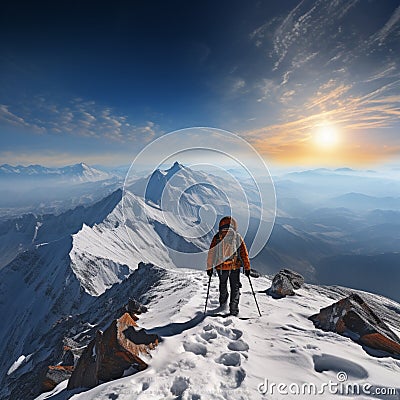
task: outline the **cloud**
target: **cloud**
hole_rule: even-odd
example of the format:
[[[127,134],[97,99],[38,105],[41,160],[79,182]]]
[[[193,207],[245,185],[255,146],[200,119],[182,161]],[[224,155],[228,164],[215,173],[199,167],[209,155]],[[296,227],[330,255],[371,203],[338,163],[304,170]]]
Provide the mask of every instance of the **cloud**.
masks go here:
[[[45,127],[36,124],[32,122],[26,120],[22,117],[17,115],[9,110],[9,106],[0,103],[0,119],[3,123],[11,125],[17,127],[22,127],[30,129],[37,133],[45,133],[46,131]]]
[[[257,86],[256,84],[257,96],[257,102],[262,102],[268,99],[270,100],[276,98],[279,88],[280,85],[276,83],[273,79],[263,79]]]
[[[142,123],[133,123],[128,116],[115,112],[112,108],[99,105],[93,101],[88,101],[81,98],[75,98],[61,104],[48,100],[43,96],[36,96],[30,104],[24,104],[24,107],[13,107],[13,112],[9,111],[11,107],[6,105],[0,105],[0,120],[3,124],[16,126],[32,132],[41,133],[45,133],[51,135],[68,134],[76,136],[89,137],[101,140],[102,139],[118,142],[140,141],[144,142],[148,139],[143,140],[143,132],[148,133],[152,137],[156,135],[159,131],[157,126],[152,121],[145,121]]]
[[[333,49],[330,42],[344,37],[347,33],[340,25],[349,12],[353,9],[359,0],[322,0],[317,2],[304,0],[296,5],[282,20],[280,24],[275,28],[272,38],[272,47],[271,56],[275,58],[274,70],[277,70],[289,57],[289,62],[295,70],[316,56],[320,52],[325,53],[327,49],[327,45]],[[353,37],[353,43],[357,38]],[[336,48],[335,53],[339,53]]]
[[[399,71],[395,62],[392,62],[388,64],[390,65],[385,65],[370,76],[369,77],[368,75],[364,81],[366,83],[372,82],[378,80],[392,78],[396,78],[400,77],[400,71]]]
[[[321,85],[311,94],[305,98],[301,108],[297,105],[291,108],[287,107],[281,116],[282,121],[274,124],[243,132],[243,136],[265,155],[272,158],[276,161],[286,163],[291,161],[296,164],[300,162],[334,164],[350,163],[353,156],[353,163],[370,162],[400,154],[400,138],[391,138],[384,148],[381,144],[385,139],[385,130],[396,127],[400,120],[400,79],[383,85],[376,86],[369,91],[359,94],[352,93],[354,88],[351,84],[346,85],[334,80],[328,81]],[[343,139],[341,146],[335,154],[321,154],[313,144],[312,139],[317,127],[325,122],[336,127]],[[287,95],[289,102],[293,95],[290,91]],[[356,136],[358,141],[353,143]],[[375,137],[380,137],[378,142]]]
[[[399,29],[400,15],[400,6],[399,6],[390,17],[389,19],[381,29],[374,35],[373,40],[377,40],[382,44],[384,43],[388,36],[394,32]]]
[[[388,8],[386,21],[382,27],[368,21],[375,22],[368,12],[382,3],[341,0],[302,0],[284,16],[274,19],[255,29],[250,36],[255,46],[263,51],[266,65],[265,77],[260,79],[254,90],[254,99],[260,106],[265,105],[265,112],[269,112],[268,119],[271,123],[249,130],[243,130],[243,135],[266,155],[283,162],[296,161],[329,161],[329,155],[321,155],[310,142],[317,125],[327,122],[335,126],[343,136],[341,154],[332,154],[332,162],[338,162],[354,154],[354,161],[366,161],[399,155],[400,137],[392,136],[384,149],[380,143],[399,127],[400,115],[400,54],[392,49],[399,35],[400,17],[400,6],[393,11]],[[271,114],[271,105],[275,105],[275,112]],[[358,143],[353,143],[355,136]]]
[[[233,82],[232,87],[232,91],[237,92],[245,88],[246,84],[245,80],[244,80],[241,78],[236,78]]]

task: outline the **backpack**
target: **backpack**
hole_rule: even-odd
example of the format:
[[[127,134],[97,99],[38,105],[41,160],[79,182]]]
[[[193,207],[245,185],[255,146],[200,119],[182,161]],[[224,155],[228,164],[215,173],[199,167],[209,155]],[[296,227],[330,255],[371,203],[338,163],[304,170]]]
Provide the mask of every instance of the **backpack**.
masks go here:
[[[241,237],[239,233],[232,229],[229,229],[224,237],[221,232],[217,232],[217,240],[215,256],[215,265],[219,265],[227,261],[231,261],[235,264],[237,264],[239,259],[241,263],[239,248],[241,244]]]

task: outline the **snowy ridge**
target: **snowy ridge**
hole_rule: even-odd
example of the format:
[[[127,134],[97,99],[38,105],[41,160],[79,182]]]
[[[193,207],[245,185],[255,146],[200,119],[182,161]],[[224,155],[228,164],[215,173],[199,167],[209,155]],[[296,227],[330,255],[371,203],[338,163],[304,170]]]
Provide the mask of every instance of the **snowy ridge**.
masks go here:
[[[319,387],[330,379],[337,383],[337,373],[344,370],[349,382],[363,384],[368,382],[374,391],[376,387],[398,388],[398,395],[384,397],[397,400],[400,393],[398,378],[400,370],[400,361],[389,357],[378,359],[371,356],[349,338],[316,329],[307,317],[342,297],[348,290],[344,288],[333,288],[305,285],[296,296],[275,300],[265,294],[272,281],[267,276],[252,280],[263,316],[259,319],[247,280],[243,275],[240,315],[252,318],[246,321],[231,317],[226,318],[209,316],[217,310],[218,301],[217,278],[212,279],[208,316],[204,317],[202,313],[207,289],[207,276],[192,270],[172,271],[162,276],[158,284],[147,292],[149,312],[140,316],[139,325],[145,327],[148,332],[160,334],[164,340],[152,354],[149,368],[132,376],[106,383],[80,394],[61,392],[67,384],[61,383],[54,391],[54,399],[95,400],[116,398],[120,400],[141,399],[157,400],[166,399],[278,399],[282,396],[264,396],[257,389],[266,379],[270,382],[302,385],[306,382],[313,383]],[[382,297],[359,292],[380,314],[393,329],[399,333],[400,319],[400,305]],[[40,396],[36,400],[51,398],[48,393]],[[323,398],[329,398],[328,392]],[[356,396],[363,399],[370,397]]]
[[[233,201],[235,202],[235,218],[237,219],[240,232],[244,236],[249,217],[248,212],[250,206],[250,218],[256,220],[260,216],[259,199],[254,187],[242,183],[246,192],[245,194],[238,189],[238,184],[233,177],[222,177],[191,169],[176,162],[171,168],[164,170],[157,169],[148,177],[137,180],[126,188],[126,192],[130,195],[135,195],[145,199],[147,205],[153,206],[153,210],[161,209],[162,213],[154,212],[152,219],[165,225],[165,219],[168,223],[168,228],[175,234],[182,237],[186,236],[188,227],[194,227],[201,222],[208,225],[207,233],[210,228],[216,228],[219,218],[232,212],[228,204]],[[202,250],[207,249],[213,235],[209,233],[203,235],[199,229],[198,235],[192,235],[191,244]],[[209,221],[203,212],[206,205],[211,205],[217,215],[215,221]],[[176,248],[177,243],[168,242],[169,247]],[[254,233],[251,226],[248,230],[250,236]],[[188,266],[191,260],[185,260]]]
[[[80,231],[73,235],[73,245],[70,254],[72,269],[84,288],[89,294],[97,296],[116,283],[121,281],[134,270],[141,261],[164,265],[173,268],[172,263],[167,250],[148,218],[156,218],[157,210],[153,210],[139,198],[132,195],[130,201],[129,214],[126,221],[127,226],[123,226],[124,217],[122,213],[122,205],[120,201],[112,212],[102,222],[91,227],[84,225]]]
[[[78,163],[78,164],[57,168],[50,168],[39,165],[30,165],[26,167],[19,165],[15,167],[7,164],[0,165],[0,177],[14,178],[25,178],[29,177],[34,179],[57,178],[62,180],[67,179],[75,183],[82,182],[95,182],[113,178],[115,176],[95,168],[91,167],[84,163]]]

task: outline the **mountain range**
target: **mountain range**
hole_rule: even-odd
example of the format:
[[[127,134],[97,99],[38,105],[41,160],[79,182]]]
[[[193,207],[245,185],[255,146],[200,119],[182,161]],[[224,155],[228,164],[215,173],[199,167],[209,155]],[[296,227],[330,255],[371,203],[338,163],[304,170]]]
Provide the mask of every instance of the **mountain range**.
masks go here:
[[[78,164],[57,168],[50,168],[39,165],[20,166],[22,165],[14,166],[6,164],[0,165],[0,179],[8,178],[13,180],[18,179],[56,179],[62,182],[67,181],[76,183],[101,181],[112,178],[114,176],[107,172],[91,167],[84,163],[78,163]]]
[[[0,185],[2,193],[0,200],[0,220],[10,219],[27,213],[42,214],[50,213],[57,214],[77,206],[92,204],[113,192],[122,185],[122,178],[116,174],[88,166],[84,162],[59,168],[49,168],[38,165],[22,166],[11,166],[7,164],[0,165]]]
[[[245,360],[252,358],[256,364],[261,362],[251,344],[257,342],[257,332],[263,331],[277,343],[277,355],[284,361],[273,377],[281,380],[283,364],[292,365],[302,361],[307,372],[301,379],[321,378],[314,361],[319,360],[334,372],[343,360],[349,360],[354,379],[360,379],[358,372],[361,365],[375,384],[393,383],[392,375],[380,382],[384,370],[375,361],[368,358],[357,345],[327,334],[319,337],[329,342],[323,346],[316,332],[302,319],[350,290],[308,285],[293,304],[283,299],[279,305],[264,294],[261,298],[261,307],[271,318],[258,321],[247,333],[242,323],[232,320],[225,326],[223,321],[214,323],[196,319],[204,297],[204,287],[203,268],[212,233],[201,235],[190,241],[186,238],[188,226],[202,230],[201,204],[213,205],[218,218],[228,212],[222,193],[241,204],[236,192],[219,177],[195,171],[176,162],[170,169],[155,171],[146,178],[138,178],[123,190],[117,189],[98,201],[55,214],[28,214],[0,222],[0,317],[2,321],[0,332],[0,398],[29,398],[28,393],[38,393],[35,384],[44,368],[53,362],[65,338],[71,338],[83,344],[93,337],[96,330],[108,323],[105,311],[111,316],[132,295],[149,305],[153,310],[140,321],[149,329],[164,326],[172,332],[170,346],[162,347],[160,359],[164,361],[168,351],[184,347],[183,360],[176,354],[176,370],[180,371],[173,389],[162,388],[162,382],[175,381],[168,373],[168,363],[161,362],[158,370],[165,377],[156,384],[157,390],[182,394],[188,390],[190,380],[199,388],[202,382],[190,374],[184,374],[187,363],[209,362],[208,356],[222,360],[227,357],[229,361],[216,362],[216,372],[227,376],[230,383],[224,390],[241,387],[246,377],[249,386],[261,378]],[[306,202],[299,192],[299,198],[283,196],[277,181],[278,213],[274,229],[266,247],[252,262],[252,266],[263,274],[273,274],[285,265],[301,272],[309,282],[348,286],[390,296],[393,300],[377,295],[364,293],[398,334],[399,298],[395,283],[399,278],[399,272],[392,265],[397,262],[399,222],[396,210],[376,210],[359,213],[346,208],[319,208]],[[226,337],[221,332],[240,330],[251,351],[227,356],[218,351],[211,336],[207,339],[207,325],[220,338]],[[244,313],[252,314],[252,298],[246,284],[243,291]],[[260,294],[270,284],[271,278],[265,275],[255,285]],[[103,394],[95,390],[92,395],[96,398],[113,393],[124,398],[121,393],[106,385]],[[170,203],[183,189],[188,188],[180,198],[177,210]],[[206,219],[205,224],[215,229],[218,220]],[[128,393],[129,382],[122,381],[119,386]],[[300,358],[291,352],[290,342],[294,343]],[[146,372],[137,382],[143,388],[143,381],[149,378]],[[338,351],[342,354],[342,359],[331,359]],[[395,360],[387,363],[396,371]],[[267,352],[260,352],[260,357],[270,357]],[[149,264],[138,269],[141,261]],[[367,267],[368,275],[364,274],[363,265]],[[299,332],[308,332],[299,339]],[[256,200],[256,196],[250,192],[249,197]],[[179,251],[186,254],[179,258]]]

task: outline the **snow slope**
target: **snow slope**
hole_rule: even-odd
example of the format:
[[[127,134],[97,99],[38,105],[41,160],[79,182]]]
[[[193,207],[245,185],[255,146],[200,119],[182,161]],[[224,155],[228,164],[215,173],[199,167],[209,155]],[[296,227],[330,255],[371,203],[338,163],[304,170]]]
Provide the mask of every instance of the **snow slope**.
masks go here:
[[[91,227],[86,225],[73,236],[73,245],[70,254],[72,268],[86,291],[90,294],[95,296],[101,294],[115,283],[121,281],[122,277],[118,275],[120,264],[128,267],[126,274],[134,270],[141,261],[164,265],[173,268],[173,264],[166,248],[151,222],[151,218],[161,218],[159,210],[154,210],[138,197],[133,195],[129,199],[129,204],[125,215],[127,227],[123,223],[124,219],[121,201],[119,202],[109,215],[100,223]]]
[[[259,319],[247,279],[242,275],[243,286],[240,307],[240,315],[251,319],[243,320],[233,317],[224,318],[211,316],[218,308],[217,276],[213,278],[210,292],[209,311],[204,318],[203,311],[207,286],[207,278],[204,273],[192,270],[170,271],[162,276],[160,281],[140,299],[148,302],[149,312],[140,316],[139,324],[149,332],[155,332],[162,336],[162,342],[152,354],[149,368],[134,375],[103,384],[93,389],[80,393],[64,391],[65,381],[55,389],[51,397],[49,393],[39,396],[36,400],[51,399],[97,400],[106,399],[130,400],[135,399],[163,400],[172,399],[248,399],[309,398],[313,396],[285,396],[278,393],[263,395],[257,389],[267,379],[269,384],[315,384],[318,388],[329,381],[338,382],[337,374],[342,371],[348,375],[347,383],[370,384],[372,394],[380,387],[397,388],[397,394],[383,397],[389,399],[400,399],[400,361],[390,357],[376,358],[371,356],[349,338],[316,329],[308,317],[347,294],[349,289],[306,285],[295,296],[275,300],[265,294],[272,281],[266,276],[252,280],[262,314]],[[359,292],[377,311],[396,333],[400,335],[400,305],[386,298],[366,293]],[[322,398],[346,398],[327,393]],[[359,395],[356,399],[365,399],[378,396]]]
[[[30,354],[46,345],[42,338],[52,325],[60,319],[72,314],[80,313],[93,298],[102,294],[114,284],[122,282],[135,270],[140,261],[148,261],[173,267],[166,248],[153,226],[142,211],[143,201],[134,197],[130,200],[136,203],[137,207],[131,207],[127,215],[128,229],[133,242],[129,240],[126,229],[122,221],[121,191],[120,190],[90,207],[79,207],[57,216],[53,215],[35,218],[26,222],[23,229],[3,233],[8,242],[12,242],[12,238],[25,241],[23,251],[19,253],[17,247],[15,258],[0,271],[0,318],[2,322],[0,326],[0,393],[5,380],[10,381],[6,373],[14,362],[22,355]],[[40,362],[51,356],[51,349],[47,349],[47,354],[39,356]],[[30,361],[33,365],[39,360],[33,357]]]

